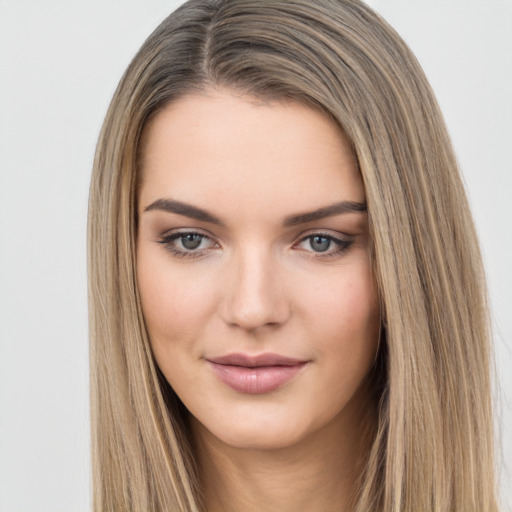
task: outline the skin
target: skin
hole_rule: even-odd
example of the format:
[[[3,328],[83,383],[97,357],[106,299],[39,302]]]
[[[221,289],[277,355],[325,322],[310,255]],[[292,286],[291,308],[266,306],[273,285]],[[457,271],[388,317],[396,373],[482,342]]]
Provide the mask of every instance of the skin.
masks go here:
[[[369,427],[369,398],[365,384],[377,351],[380,321],[377,292],[370,264],[367,213],[359,212],[340,213],[285,226],[284,219],[346,201],[365,203],[365,192],[353,154],[341,130],[319,112],[294,102],[265,103],[224,90],[213,90],[186,96],[159,112],[144,131],[137,250],[137,276],[145,320],[157,364],[191,414],[207,511],[279,511],[337,510],[352,503],[365,450],[364,430]],[[275,391],[258,394],[239,393],[219,380],[207,360],[235,352],[256,355],[270,352],[307,362],[296,376]],[[223,224],[191,218],[188,213],[174,213],[158,207],[160,199],[177,201],[203,209]],[[192,241],[200,242],[196,249],[190,249]]]

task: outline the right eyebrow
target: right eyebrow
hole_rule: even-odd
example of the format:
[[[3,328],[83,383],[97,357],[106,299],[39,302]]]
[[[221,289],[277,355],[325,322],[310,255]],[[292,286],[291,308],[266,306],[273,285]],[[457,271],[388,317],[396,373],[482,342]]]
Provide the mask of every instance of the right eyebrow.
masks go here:
[[[158,199],[145,208],[144,212],[155,210],[159,210],[184,216],[201,221],[223,226],[225,225],[221,220],[205,210],[179,201],[169,199],[165,199]]]

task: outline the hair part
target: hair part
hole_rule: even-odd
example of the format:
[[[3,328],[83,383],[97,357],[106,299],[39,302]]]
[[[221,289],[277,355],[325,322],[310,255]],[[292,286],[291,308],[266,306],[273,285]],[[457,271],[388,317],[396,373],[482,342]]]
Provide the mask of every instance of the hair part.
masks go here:
[[[357,511],[496,511],[490,383],[490,339],[484,275],[475,230],[449,138],[439,108],[419,64],[399,36],[378,15],[358,0],[190,0],[168,17],[145,42],[124,75],[113,98],[99,138],[91,184],[89,210],[89,273],[94,511],[168,511],[195,512],[202,509],[201,494],[184,408],[158,369],[152,355],[140,305],[135,266],[137,191],[141,137],[147,122],[162,108],[183,96],[217,87],[266,101],[296,101],[321,110],[341,127],[353,146],[366,191],[374,265],[382,311],[384,337],[374,374],[378,398],[377,423],[361,484]]]

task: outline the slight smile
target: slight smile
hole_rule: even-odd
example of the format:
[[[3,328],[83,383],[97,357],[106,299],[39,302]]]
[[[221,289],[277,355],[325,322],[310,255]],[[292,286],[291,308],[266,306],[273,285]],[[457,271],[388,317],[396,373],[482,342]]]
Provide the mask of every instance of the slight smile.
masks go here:
[[[241,353],[234,353],[219,357],[206,359],[218,379],[237,392],[249,394],[262,394],[272,392],[283,386],[299,373],[310,361],[301,360],[287,357],[278,354],[268,353],[255,356]]]

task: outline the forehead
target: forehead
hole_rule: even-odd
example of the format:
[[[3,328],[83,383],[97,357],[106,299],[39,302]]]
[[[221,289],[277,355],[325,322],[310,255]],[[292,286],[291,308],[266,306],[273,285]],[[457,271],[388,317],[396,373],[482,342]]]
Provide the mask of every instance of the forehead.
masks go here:
[[[261,103],[250,97],[238,96],[224,90],[214,90],[201,94],[188,95],[167,106],[154,117],[144,130],[140,163],[142,174],[140,199],[145,204],[159,197],[167,196],[184,201],[208,203],[223,198],[253,205],[270,203],[276,206],[285,201],[289,207],[296,205],[300,211],[304,201],[321,205],[341,200],[364,201],[364,189],[350,145],[339,127],[317,110],[295,102],[281,102]]]

